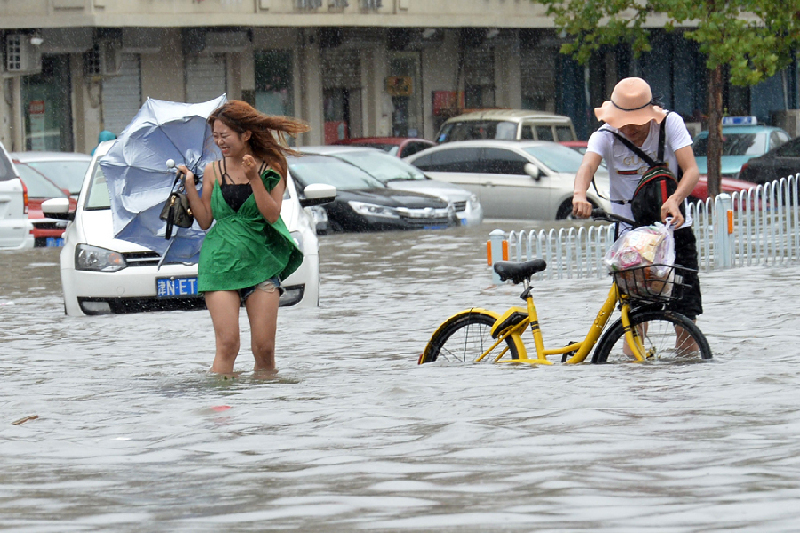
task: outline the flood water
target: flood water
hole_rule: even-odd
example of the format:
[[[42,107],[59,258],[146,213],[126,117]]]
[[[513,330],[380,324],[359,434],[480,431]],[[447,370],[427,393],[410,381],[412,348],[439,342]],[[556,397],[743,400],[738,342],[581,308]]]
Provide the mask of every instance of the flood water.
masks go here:
[[[321,305],[319,309],[281,308],[277,344],[278,378],[262,380],[253,376],[246,317],[242,311],[243,349],[237,364],[241,377],[227,380],[208,374],[214,351],[213,331],[207,310],[77,318],[64,316],[58,272],[58,248],[0,254],[0,402],[0,529],[25,532],[128,531],[512,531],[793,531],[800,522],[799,310],[800,267],[753,267],[701,275],[705,313],[698,322],[708,337],[716,360],[701,365],[640,364],[525,367],[498,365],[416,365],[417,358],[438,323],[469,305],[498,310],[521,304],[518,286],[493,287],[485,259],[485,242],[491,229],[524,229],[512,224],[485,224],[481,227],[433,232],[382,233],[321,238]],[[536,282],[536,298],[546,343],[558,345],[582,338],[607,290],[608,279]]]

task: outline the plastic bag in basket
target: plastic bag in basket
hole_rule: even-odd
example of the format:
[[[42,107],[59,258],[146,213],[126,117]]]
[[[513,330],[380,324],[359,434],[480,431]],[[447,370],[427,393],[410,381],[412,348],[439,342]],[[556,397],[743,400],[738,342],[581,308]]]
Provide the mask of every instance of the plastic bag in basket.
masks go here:
[[[621,291],[626,294],[643,297],[650,295],[666,297],[671,294],[673,286],[673,267],[675,259],[675,248],[673,231],[670,225],[658,224],[632,229],[620,236],[605,255],[604,262],[609,272],[616,273],[616,279]]]

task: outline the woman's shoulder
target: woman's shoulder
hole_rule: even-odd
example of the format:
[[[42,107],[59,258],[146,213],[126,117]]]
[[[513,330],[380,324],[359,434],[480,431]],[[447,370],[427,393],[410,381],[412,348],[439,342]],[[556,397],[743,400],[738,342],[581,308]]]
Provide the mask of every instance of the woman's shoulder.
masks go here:
[[[220,162],[218,159],[214,161],[210,162],[205,167],[203,176],[204,178],[209,177],[215,182],[219,182],[221,178],[220,174],[218,170],[218,166]]]

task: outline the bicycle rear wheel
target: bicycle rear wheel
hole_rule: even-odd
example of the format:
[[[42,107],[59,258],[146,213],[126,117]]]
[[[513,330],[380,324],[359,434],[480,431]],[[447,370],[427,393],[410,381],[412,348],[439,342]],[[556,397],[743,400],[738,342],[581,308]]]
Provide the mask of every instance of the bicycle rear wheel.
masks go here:
[[[518,336],[509,336],[478,361],[482,354],[491,348],[498,341],[490,335],[491,329],[498,317],[495,313],[484,310],[477,310],[473,309],[453,316],[440,326],[432,336],[419,360],[419,364],[441,360],[460,362],[494,362],[504,349],[503,358],[519,359],[519,352],[524,351],[524,347],[520,348],[522,341]]]
[[[647,360],[663,360],[686,361],[712,359],[712,354],[706,338],[694,322],[680,314],[663,310],[631,312],[631,325],[639,331],[643,341]],[[617,320],[601,338],[592,358],[592,363],[621,362],[630,362],[636,359],[624,352],[631,352],[627,345],[621,320]]]

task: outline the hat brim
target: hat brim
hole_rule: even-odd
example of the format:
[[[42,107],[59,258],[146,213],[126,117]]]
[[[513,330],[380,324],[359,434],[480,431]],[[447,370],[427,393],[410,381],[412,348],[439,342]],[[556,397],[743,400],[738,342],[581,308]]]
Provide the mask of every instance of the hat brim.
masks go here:
[[[618,108],[610,100],[603,103],[602,107],[593,109],[598,120],[602,121],[618,129],[626,125],[641,125],[654,120],[659,123],[665,119],[667,113],[660,107],[653,105],[632,111],[626,111]]]

